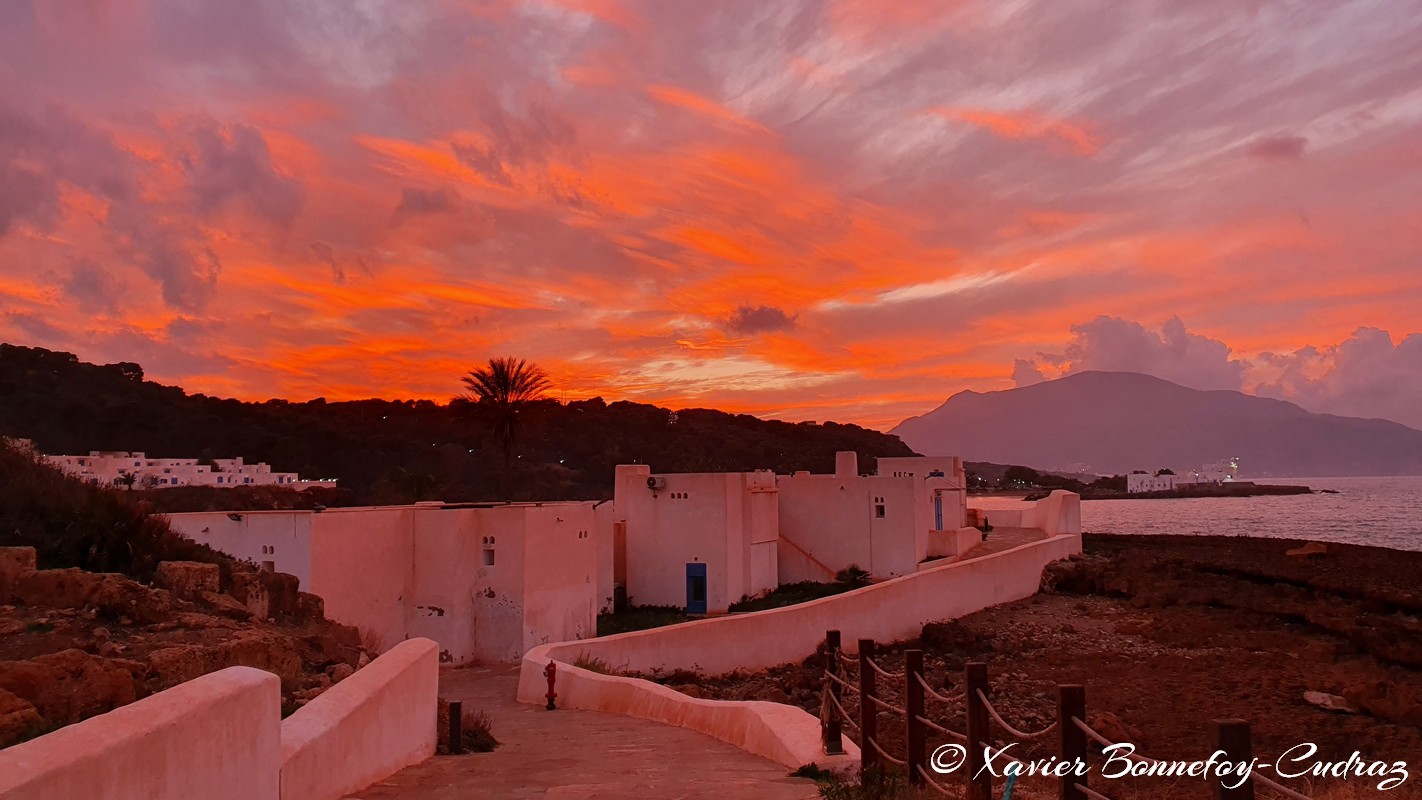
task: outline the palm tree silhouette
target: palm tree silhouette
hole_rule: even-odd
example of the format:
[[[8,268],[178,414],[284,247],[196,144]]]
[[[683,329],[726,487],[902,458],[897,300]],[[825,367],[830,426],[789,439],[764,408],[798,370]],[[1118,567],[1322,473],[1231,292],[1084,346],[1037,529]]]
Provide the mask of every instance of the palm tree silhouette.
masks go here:
[[[509,492],[513,455],[519,429],[518,412],[525,404],[542,398],[552,384],[543,369],[522,359],[507,357],[490,358],[487,365],[470,371],[462,380],[467,391],[461,397],[488,410],[493,417],[492,430],[499,442],[504,462],[503,484],[506,498]]]

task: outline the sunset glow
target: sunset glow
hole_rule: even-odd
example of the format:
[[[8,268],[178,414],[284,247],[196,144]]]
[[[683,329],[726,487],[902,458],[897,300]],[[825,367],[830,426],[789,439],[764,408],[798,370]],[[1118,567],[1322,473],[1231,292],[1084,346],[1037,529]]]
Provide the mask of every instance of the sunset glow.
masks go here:
[[[88,361],[139,361],[153,380],[244,399],[451,398],[464,371],[496,354],[523,357],[547,367],[560,398],[602,397],[888,427],[962,389],[995,390],[1089,368],[1147,371],[1198,388],[1233,388],[1295,400],[1311,410],[1422,422],[1422,255],[1422,17],[1407,3],[1188,2],[1184,3],[1035,2],[503,0],[219,2],[33,0],[0,4],[0,340],[73,352]]]

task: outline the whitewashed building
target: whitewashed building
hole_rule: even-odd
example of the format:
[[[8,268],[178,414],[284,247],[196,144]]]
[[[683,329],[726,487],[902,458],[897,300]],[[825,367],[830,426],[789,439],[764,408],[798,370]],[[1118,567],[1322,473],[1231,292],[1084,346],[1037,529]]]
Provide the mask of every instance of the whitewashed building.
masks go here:
[[[595,504],[588,502],[457,504],[428,502],[405,506],[334,508],[321,511],[200,512],[168,515],[174,530],[229,554],[299,578],[301,589],[323,597],[328,618],[366,630],[388,648],[408,638],[426,637],[440,643],[442,662],[457,664],[512,661],[537,644],[593,637],[600,606]]]
[[[337,482],[331,479],[303,480],[297,473],[274,472],[266,462],[247,464],[242,458],[214,459],[210,465],[201,463],[195,458],[151,458],[140,452],[116,451],[92,451],[87,455],[44,455],[45,462],[81,480],[94,485],[109,486],[127,485],[130,480],[136,488],[170,488],[178,486],[213,486],[227,488],[239,486],[277,485],[300,489],[316,486],[335,487]]]
[[[614,583],[622,585],[633,604],[677,606],[691,613],[719,613],[743,597],[753,597],[789,582],[834,580],[838,571],[857,565],[878,579],[910,574],[935,551],[935,535],[963,527],[966,514],[965,482],[961,458],[879,458],[877,475],[860,475],[855,452],[840,452],[834,474],[799,473],[777,476],[769,471],[734,473],[653,473],[647,465],[624,465],[617,468],[610,541]]]

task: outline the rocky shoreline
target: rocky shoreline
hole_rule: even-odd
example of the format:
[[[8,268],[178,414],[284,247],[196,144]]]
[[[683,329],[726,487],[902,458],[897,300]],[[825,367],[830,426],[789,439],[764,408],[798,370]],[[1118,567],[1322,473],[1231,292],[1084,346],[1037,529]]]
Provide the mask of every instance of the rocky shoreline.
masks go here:
[[[1346,759],[1352,752],[1387,760],[1417,760],[1422,745],[1422,554],[1361,546],[1228,537],[1086,535],[1084,554],[1049,566],[1040,595],[954,620],[928,624],[916,640],[883,644],[875,663],[890,671],[902,670],[904,649],[923,648],[929,683],[947,695],[962,691],[964,663],[981,659],[989,665],[995,704],[1009,722],[1023,729],[1038,729],[1052,722],[1057,684],[1085,684],[1091,724],[1111,738],[1136,743],[1145,755],[1191,759],[1205,755],[1211,719],[1242,718],[1253,723],[1255,752],[1270,758],[1304,741],[1318,744],[1321,757]],[[761,672],[708,677],[686,673],[650,677],[701,697],[789,702],[818,715],[823,656],[815,653],[802,662]],[[902,748],[902,725],[883,723],[887,747]],[[961,722],[961,707],[939,710],[946,722]],[[1415,780],[1389,795],[1409,797],[1422,781]],[[886,685],[884,695],[893,704],[900,690]]]

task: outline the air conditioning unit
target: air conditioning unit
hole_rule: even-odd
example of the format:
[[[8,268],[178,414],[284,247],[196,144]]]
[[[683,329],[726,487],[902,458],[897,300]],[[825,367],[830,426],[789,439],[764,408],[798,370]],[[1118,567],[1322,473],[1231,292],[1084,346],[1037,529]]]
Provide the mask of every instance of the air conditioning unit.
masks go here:
[[[666,479],[662,477],[651,476],[647,478],[646,483],[648,488],[653,491],[659,491],[666,488]]]

